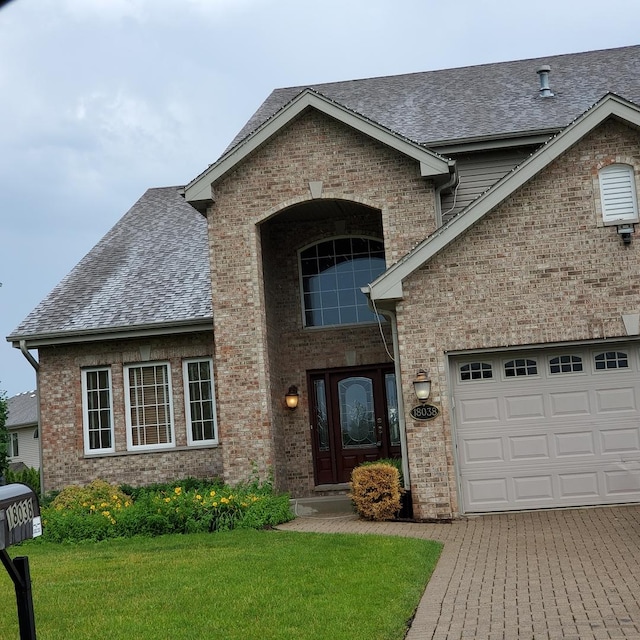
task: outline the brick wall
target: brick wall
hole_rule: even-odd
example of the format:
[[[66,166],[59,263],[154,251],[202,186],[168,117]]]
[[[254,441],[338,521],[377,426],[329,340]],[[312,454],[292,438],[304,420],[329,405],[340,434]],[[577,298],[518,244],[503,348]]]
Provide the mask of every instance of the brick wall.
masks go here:
[[[236,481],[245,479],[255,462],[262,474],[273,468],[278,485],[298,495],[308,495],[314,487],[306,380],[307,370],[388,362],[377,326],[304,330],[302,326],[297,250],[313,242],[340,235],[360,234],[384,239],[388,264],[396,261],[435,228],[433,184],[420,176],[418,163],[317,112],[309,111],[214,186],[215,201],[208,212],[216,343],[216,360],[219,388],[234,389],[234,394],[223,394],[218,406],[226,476]],[[284,394],[291,383],[300,387],[300,408],[293,414],[283,408]],[[322,182],[321,197],[312,201],[309,182]],[[337,211],[330,207],[331,200],[349,201]],[[390,343],[389,327],[384,330]]]
[[[419,517],[451,517],[457,510],[447,375],[447,351],[587,340],[626,335],[620,314],[640,312],[640,238],[636,237],[630,246],[624,246],[615,228],[601,226],[596,172],[604,164],[614,161],[633,162],[640,179],[640,134],[614,121],[606,123],[559,158],[405,282],[405,298],[398,310],[405,402],[412,406],[411,380],[420,366],[429,367],[433,380],[432,401],[442,406],[442,417],[429,423],[408,421],[407,432],[413,495]]]
[[[186,358],[211,356],[213,352],[212,334],[200,333],[172,337],[95,343],[41,348],[39,352],[40,370],[38,376],[41,402],[41,432],[45,491],[62,488],[70,484],[85,484],[96,478],[119,483],[138,485],[183,478],[188,476],[209,478],[222,476],[221,454],[219,448],[187,448],[182,362]],[[176,448],[153,452],[127,452],[126,441],[123,364],[146,362],[169,361],[171,372]],[[116,453],[102,456],[88,456],[84,455],[81,380],[82,367],[110,366],[112,379],[114,428]]]

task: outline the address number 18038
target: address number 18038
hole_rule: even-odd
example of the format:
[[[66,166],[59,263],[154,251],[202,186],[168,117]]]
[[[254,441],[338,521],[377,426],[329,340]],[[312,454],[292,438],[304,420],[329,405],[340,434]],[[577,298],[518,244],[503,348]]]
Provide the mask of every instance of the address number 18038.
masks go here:
[[[424,404],[411,408],[410,415],[416,420],[423,421],[430,420],[436,418],[439,414],[439,410],[437,406],[430,404]]]

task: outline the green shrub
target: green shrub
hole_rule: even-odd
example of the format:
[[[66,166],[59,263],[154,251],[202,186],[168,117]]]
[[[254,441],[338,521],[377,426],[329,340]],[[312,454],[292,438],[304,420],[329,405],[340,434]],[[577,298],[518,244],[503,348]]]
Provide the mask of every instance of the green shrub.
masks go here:
[[[21,483],[31,488],[40,501],[41,497],[40,490],[40,473],[38,469],[32,468],[28,468],[21,471],[15,471],[7,470],[5,476],[6,484]]]
[[[357,467],[352,471],[351,496],[357,513],[362,517],[368,520],[382,521],[395,519],[401,508],[401,490],[398,470],[394,465],[378,462]]]
[[[65,541],[98,540],[116,537],[129,537],[137,535],[154,536],[171,533],[192,533],[247,528],[261,528],[281,523],[292,518],[287,495],[275,495],[269,484],[232,487],[222,485],[218,481],[173,483],[138,488],[126,487],[117,488],[102,481],[95,481],[86,487],[75,486],[64,489],[43,512],[43,539],[59,542]]]

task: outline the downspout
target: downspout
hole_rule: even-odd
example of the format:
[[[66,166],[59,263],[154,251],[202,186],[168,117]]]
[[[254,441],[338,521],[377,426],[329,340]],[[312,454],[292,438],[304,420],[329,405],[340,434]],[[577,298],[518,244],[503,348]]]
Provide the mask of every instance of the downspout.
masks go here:
[[[38,439],[40,470],[40,494],[43,499],[44,497],[44,472],[43,463],[42,440],[43,442],[40,415],[40,401],[38,375],[40,367],[38,362],[28,350],[25,340],[20,340],[19,347],[21,352],[34,369],[36,374],[36,399]]]
[[[435,191],[435,200],[436,222],[437,229],[443,225],[442,215],[442,209],[441,194],[444,190],[457,187],[459,182],[459,176],[456,167],[455,161],[449,159],[449,180],[436,188]]]
[[[408,457],[406,433],[406,426],[404,408],[404,404],[401,380],[402,382],[399,355],[399,347],[397,325],[397,318],[394,310],[384,309],[378,309],[375,311],[388,318],[391,324],[392,334],[393,357],[397,391],[398,417],[398,422],[402,460],[402,467],[404,482],[404,488],[409,491],[411,487],[408,461]]]

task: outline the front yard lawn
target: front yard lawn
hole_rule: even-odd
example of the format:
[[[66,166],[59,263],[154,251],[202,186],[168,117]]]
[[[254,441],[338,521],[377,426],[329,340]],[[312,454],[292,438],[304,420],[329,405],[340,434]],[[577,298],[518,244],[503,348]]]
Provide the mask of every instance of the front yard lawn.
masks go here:
[[[32,580],[38,640],[142,639],[299,640],[315,639],[342,640],[401,640],[441,551],[439,543],[407,538],[246,530],[226,532],[108,540],[95,543],[57,544],[38,541],[10,549],[11,556],[28,555]],[[19,638],[13,582],[0,566],[0,636],[4,639]]]

